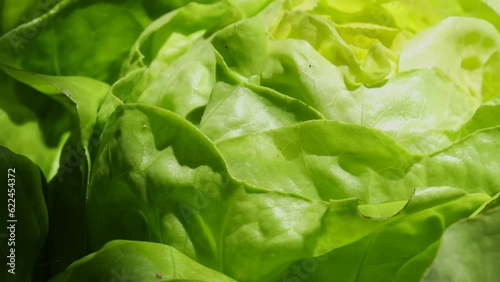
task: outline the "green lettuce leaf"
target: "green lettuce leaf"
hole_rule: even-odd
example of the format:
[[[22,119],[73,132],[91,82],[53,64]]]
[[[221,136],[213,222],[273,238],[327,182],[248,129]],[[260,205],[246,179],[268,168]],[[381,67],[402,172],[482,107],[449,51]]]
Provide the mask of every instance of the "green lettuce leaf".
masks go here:
[[[407,203],[410,196],[403,190],[399,196],[385,195],[386,201],[378,206],[378,201],[359,206],[358,200],[349,195],[340,195],[334,200],[326,201],[310,199],[307,194],[274,191],[249,185],[233,178],[217,148],[189,122],[170,112],[157,107],[129,104],[117,108],[108,123],[93,167],[88,200],[89,242],[92,249],[98,249],[107,242],[118,238],[159,242],[172,246],[201,263],[238,280],[253,281],[271,281],[278,278],[294,261],[320,255],[354,242],[395,220],[418,213],[465,195],[460,189],[426,189]],[[290,151],[282,157],[304,161],[300,154],[291,150],[303,144],[304,152],[311,154],[311,159],[318,158],[330,148],[332,153],[341,154],[341,160],[347,168],[373,170],[389,178],[402,178],[410,168],[407,162],[416,162],[420,158],[407,152],[381,133],[362,127],[322,121],[310,121],[293,130],[295,126],[282,128],[302,137],[301,143],[287,146]],[[336,132],[349,132],[340,136],[352,136],[352,140],[333,139],[322,147],[311,146],[321,141],[314,138],[326,134],[312,134],[320,124],[329,125]],[[491,198],[484,194],[470,195],[470,204],[453,204],[452,208],[464,208],[464,213],[450,212],[457,218],[468,216]],[[361,144],[355,145],[351,141],[368,142],[378,139],[383,146],[374,151]],[[275,143],[291,138],[277,131]],[[223,144],[238,140],[243,136],[218,143]],[[267,146],[260,140],[252,142]],[[261,187],[273,187],[260,182]],[[360,148],[367,150],[356,154]]]
[[[171,54],[172,48],[166,48],[170,52],[164,55],[160,53],[158,58],[153,61],[149,68],[144,68],[133,71],[115,84],[112,89],[112,93],[124,102],[129,103],[139,103],[157,106],[173,111],[184,117],[186,117],[195,110],[206,105],[215,82],[215,68],[216,60],[211,46],[206,40],[202,39],[196,40],[192,43],[190,38],[184,39],[182,35],[173,35],[169,40],[166,46],[170,47],[170,42],[174,40],[171,44],[191,44],[188,50],[178,55]],[[201,34],[195,35],[194,38],[199,38]]]
[[[201,120],[199,127],[200,130],[215,142],[219,142],[225,139],[269,130],[279,128],[283,126],[295,124],[308,120],[319,119],[323,117],[311,108],[305,105],[299,101],[276,92],[271,89],[242,82],[240,85],[230,85],[219,81],[214,88]]]
[[[445,281],[449,280],[462,281],[495,281],[500,273],[496,263],[500,257],[499,245],[500,235],[500,230],[498,222],[500,215],[500,209],[496,208],[489,211],[476,217],[467,219],[455,224],[445,231],[443,235],[435,258],[431,265],[423,277],[422,281]]]
[[[310,121],[261,133],[242,136],[217,143],[217,147],[221,152],[228,164],[230,173],[236,178],[256,186],[263,187],[274,190],[298,193],[316,199],[340,199],[354,197],[360,199],[361,203],[381,203],[385,201],[409,199],[414,187],[395,187],[399,181],[421,157],[412,154],[385,135],[377,131],[361,126],[340,123],[333,121]]]
[[[485,101],[489,100],[499,93],[498,86],[483,80],[485,69],[489,69],[489,75],[497,77],[500,71],[499,56],[500,36],[497,30],[487,21],[478,19],[461,17],[450,17],[435,25],[418,33],[408,41],[401,54],[399,65],[399,71],[426,68],[434,68],[439,69],[448,75],[465,90]],[[494,86],[495,89],[487,89]],[[483,85],[489,83],[488,87]],[[496,66],[491,69],[491,65]]]
[[[45,178],[39,168],[25,156],[19,155],[0,145],[0,179],[5,186],[0,198],[4,206],[1,213],[1,220],[6,224],[6,228],[0,233],[1,241],[0,251],[2,255],[0,261],[2,265],[0,277],[5,281],[31,281],[31,275],[46,239],[48,231],[48,215],[44,196],[47,192],[47,184]],[[37,281],[43,280],[43,277],[33,277]]]
[[[117,240],[106,244],[102,249],[83,258],[75,262],[62,273],[48,281],[52,282],[102,280],[113,281],[188,281],[234,281],[234,280],[222,274],[201,265],[187,257],[174,248],[161,244],[146,242],[127,241],[123,240]]]
[[[0,66],[4,71],[16,79],[47,95],[52,96],[66,105],[76,108],[77,117],[79,121],[79,126],[81,130],[81,135],[83,146],[87,151],[89,144],[91,135],[94,129],[97,112],[110,86],[105,83],[85,77],[61,77],[38,74],[15,69],[1,64]]]
[[[71,121],[74,127],[69,137],[65,134],[64,143],[60,145],[60,150],[52,161],[57,170],[57,175],[52,171],[48,176],[49,181],[48,204],[49,215],[51,219],[50,223],[49,244],[50,248],[49,257],[53,263],[50,264],[51,273],[55,274],[62,270],[75,260],[86,254],[85,237],[86,230],[85,217],[86,190],[91,162],[90,155],[100,142],[99,137],[103,129],[96,126],[98,110],[109,88],[108,84],[85,77],[62,77],[43,75],[11,68],[0,64],[0,67],[13,77],[40,91],[37,99],[50,97],[51,103],[57,105],[62,104],[69,110],[73,117]],[[31,135],[37,132],[33,129],[22,127],[23,133]],[[12,103],[17,100],[11,99]],[[50,124],[46,127],[55,126]],[[42,155],[47,159],[47,155]]]
[[[0,38],[0,61],[13,67],[51,75],[62,75],[87,76],[108,82],[112,82],[118,76],[121,65],[121,61],[125,58],[136,38],[150,21],[137,1],[130,0],[123,4],[113,3],[113,1],[93,1],[79,2],[72,0],[63,0],[43,15],[15,28]],[[121,36],[109,36],[113,34]]]
[[[39,191],[29,194],[41,205],[29,211],[33,201],[19,209],[33,229],[18,237],[28,243],[19,249],[27,259],[18,265],[22,280],[91,281],[391,281],[494,280],[496,276],[496,225],[499,204],[500,76],[500,6],[494,0],[157,0],[93,0],[87,1],[65,0],[21,1],[4,0],[0,5],[0,147],[9,159],[29,160],[9,152],[9,148],[33,161],[27,176],[35,190],[44,190],[47,209]]]
[[[169,112],[156,108],[142,106],[127,105],[117,108],[103,137],[103,142],[93,168],[88,201],[90,242],[91,249],[97,249],[110,240],[120,238],[161,242],[172,246],[205,265],[239,279],[258,281],[287,263],[313,253],[314,245],[305,244],[307,237],[314,236],[314,230],[319,230],[319,220],[327,207],[325,203],[314,202],[297,195],[288,195],[252,187],[236,181],[228,175],[224,162],[213,145],[188,122]],[[131,128],[141,127],[140,136]],[[184,140],[198,140],[188,144]]]
[[[0,36],[19,25],[27,22],[34,18],[39,16],[50,9],[52,5],[56,5],[57,1],[38,2],[33,0],[24,0],[20,1],[6,0],[2,2],[2,10],[0,13],[1,17],[0,26]]]
[[[426,253],[434,253],[433,244],[439,241],[446,228],[453,223],[472,214],[475,209],[489,197],[483,194],[477,194],[469,195],[457,189],[446,187],[437,187],[432,189],[419,190],[403,211],[390,222],[367,236],[349,245],[339,248],[320,257],[308,258],[294,264],[289,270],[284,273],[283,281],[419,281],[425,270],[432,263],[432,257]]]
[[[61,103],[59,103],[47,96],[15,80],[0,70],[0,87],[3,91],[0,97],[0,120],[2,125],[0,128],[0,144],[25,156],[38,165],[48,179],[52,178],[57,174],[59,158],[62,148],[68,136],[67,132],[71,129],[73,122],[71,117],[72,113]]]

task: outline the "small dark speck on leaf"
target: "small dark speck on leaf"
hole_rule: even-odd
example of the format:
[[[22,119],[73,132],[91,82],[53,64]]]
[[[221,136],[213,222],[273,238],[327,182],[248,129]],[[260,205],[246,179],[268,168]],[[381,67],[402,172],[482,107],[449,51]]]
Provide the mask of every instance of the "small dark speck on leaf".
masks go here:
[[[313,66],[309,64],[308,66],[311,67]]]
[[[162,279],[163,277],[161,273],[158,273],[154,276],[158,279]]]
[[[226,49],[228,49],[228,46],[226,45],[223,47]]]

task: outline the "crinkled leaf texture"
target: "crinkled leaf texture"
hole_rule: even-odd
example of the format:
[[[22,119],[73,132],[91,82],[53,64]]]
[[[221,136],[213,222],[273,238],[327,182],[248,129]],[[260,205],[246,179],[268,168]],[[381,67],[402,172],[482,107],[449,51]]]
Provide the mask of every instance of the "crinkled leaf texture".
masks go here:
[[[134,104],[126,104],[117,108],[108,122],[91,175],[88,202],[90,241],[91,248],[96,250],[110,240],[123,239],[159,242],[172,246],[201,263],[238,280],[249,281],[271,281],[278,278],[294,261],[324,254],[333,249],[340,248],[336,253],[360,244],[371,238],[401,239],[401,243],[394,243],[394,256],[405,256],[395,263],[377,271],[395,271],[414,256],[419,249],[424,250],[439,238],[441,232],[451,223],[472,214],[490,199],[485,188],[482,193],[468,194],[460,189],[426,185],[412,197],[408,186],[402,195],[386,194],[383,202],[375,200],[359,203],[352,194],[328,195],[326,187],[342,187],[324,176],[311,174],[308,161],[322,157],[330,169],[345,169],[357,173],[362,183],[364,174],[368,172],[368,179],[385,178],[387,187],[396,187],[390,182],[403,179],[412,171],[411,164],[420,162],[420,156],[412,155],[396,143],[391,143],[387,136],[369,128],[324,121],[312,121],[304,124],[227,140],[219,144],[222,152],[194,126],[177,115],[157,107]],[[283,162],[273,161],[277,166],[303,167],[305,174],[295,173],[301,179],[319,181],[309,192],[277,187],[272,183],[263,183],[246,178],[245,183],[235,179],[222,156],[231,156],[225,148],[233,148],[237,151],[256,146],[224,146],[245,138],[262,138],[248,143],[266,148],[279,147],[276,152],[254,153],[257,162],[262,154],[270,158],[283,158]],[[404,252],[404,241],[396,234],[410,232],[411,236],[421,237],[432,230],[434,235]],[[326,138],[322,147],[315,144],[333,132],[353,139]],[[385,240],[374,244],[374,256],[380,249],[386,249]],[[361,142],[380,142],[381,146],[369,147]],[[285,177],[276,179],[275,184],[285,183]],[[335,159],[341,155],[340,165]],[[277,171],[269,167],[263,171]],[[279,150],[281,145],[289,149]],[[431,158],[429,162],[439,162]]]
[[[52,1],[4,0],[0,12],[0,123],[0,144],[31,159],[50,180],[48,198],[50,225],[47,262],[38,264],[56,274],[69,265],[54,281],[278,281],[496,281],[498,276],[498,210],[500,158],[500,8],[495,0],[225,0],[169,1],[135,0]],[[22,174],[34,182],[27,198],[33,200],[19,211],[37,234],[21,247],[31,256],[18,267],[29,274],[48,227],[39,187],[44,186],[43,178],[33,165]],[[15,159],[24,167],[27,159],[1,151]]]
[[[285,264],[314,252],[316,233],[320,231],[320,220],[327,207],[327,203],[312,201],[299,195],[281,193],[253,187],[235,180],[229,175],[224,161],[213,144],[193,126],[173,113],[158,108],[129,104],[117,108],[104,132],[103,142],[93,167],[89,190],[88,208],[91,247],[96,250],[109,240],[120,238],[161,242],[172,246],[205,265],[228,274],[237,279],[257,281],[274,274],[270,274]]]

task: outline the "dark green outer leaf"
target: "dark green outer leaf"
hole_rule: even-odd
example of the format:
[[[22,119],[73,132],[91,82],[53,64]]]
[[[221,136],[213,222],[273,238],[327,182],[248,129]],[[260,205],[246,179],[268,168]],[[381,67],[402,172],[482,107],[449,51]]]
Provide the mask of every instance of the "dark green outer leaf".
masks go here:
[[[44,197],[44,193],[47,188],[45,179],[39,168],[27,158],[21,155],[16,154],[4,147],[0,146],[0,180],[2,187],[2,191],[0,198],[2,205],[0,220],[8,226],[5,227],[14,227],[10,229],[5,229],[1,231],[1,259],[0,276],[2,281],[17,281],[22,282],[31,281],[31,274],[46,238],[48,230],[48,218],[46,205]],[[15,258],[15,276],[8,272],[11,259],[12,253]],[[11,211],[7,210],[14,207],[7,204],[15,204],[15,209]],[[7,220],[16,220],[16,222],[10,222]],[[9,187],[8,183],[15,183]]]

